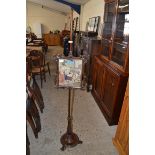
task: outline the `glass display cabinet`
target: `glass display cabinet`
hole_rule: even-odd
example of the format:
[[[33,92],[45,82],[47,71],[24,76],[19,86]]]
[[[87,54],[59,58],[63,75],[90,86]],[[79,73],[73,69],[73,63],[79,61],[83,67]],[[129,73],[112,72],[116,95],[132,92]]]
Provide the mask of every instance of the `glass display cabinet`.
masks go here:
[[[93,57],[92,82],[92,94],[109,125],[114,125],[118,124],[119,117],[123,101],[129,74],[128,72],[129,64],[129,50],[128,46],[129,42],[129,0],[105,0],[104,14],[103,27],[101,43],[101,47],[100,54]]]
[[[114,2],[108,3],[105,4],[105,8],[104,19],[104,25],[103,34],[103,38],[106,39],[111,40],[112,35],[114,27],[113,22],[114,24],[115,11],[116,13],[115,9],[116,11],[115,7],[116,3],[114,0]]]
[[[106,58],[110,59],[110,53],[112,45],[112,41],[114,28],[114,24],[116,9],[116,3],[115,1],[111,1],[113,2],[105,3],[104,19],[103,35],[102,38],[102,46],[103,50],[101,52]]]
[[[116,30],[115,30],[113,47],[111,59],[119,65],[126,69],[126,59],[128,59],[128,51],[129,33],[129,0],[120,0],[118,6],[117,10],[116,23]]]
[[[129,32],[129,0],[117,0],[119,1],[113,0],[106,0],[105,7],[104,19],[104,23],[102,39],[102,49],[101,54],[106,58],[116,65],[116,66],[125,71],[128,71],[128,64],[127,66],[128,60],[128,52]]]

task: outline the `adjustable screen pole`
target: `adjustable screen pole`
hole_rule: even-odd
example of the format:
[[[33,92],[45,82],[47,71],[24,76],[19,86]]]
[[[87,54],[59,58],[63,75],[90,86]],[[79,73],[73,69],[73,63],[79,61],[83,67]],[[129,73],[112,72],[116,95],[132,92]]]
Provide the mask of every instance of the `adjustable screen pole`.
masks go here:
[[[77,144],[81,144],[82,142],[83,141],[79,140],[79,137],[74,133],[73,132],[73,121],[72,123],[73,117],[73,111],[74,95],[74,88],[70,87],[67,89],[69,89],[68,100],[68,119],[67,117],[68,121],[67,132],[61,136],[61,139],[60,139],[62,146],[61,150],[63,151],[67,148],[65,147],[73,147],[77,145]],[[72,56],[72,45],[73,47],[72,42],[73,44],[72,37],[72,25],[73,13],[73,9],[71,9],[70,27],[70,42],[69,40],[70,46],[70,51],[69,56]]]
[[[63,152],[66,148],[67,147],[73,147],[77,145],[78,144],[82,144],[82,142],[77,135],[77,133],[76,135],[73,131],[73,114],[72,116],[73,110],[74,94],[74,88],[69,88],[69,92],[68,103],[68,119],[67,117],[68,121],[67,131],[66,133],[62,135],[60,140],[62,145],[61,149]]]
[[[70,41],[69,39],[70,47],[69,56],[72,56],[73,52],[73,40],[72,36],[73,30],[72,26],[73,14],[73,9],[71,9],[70,22]]]

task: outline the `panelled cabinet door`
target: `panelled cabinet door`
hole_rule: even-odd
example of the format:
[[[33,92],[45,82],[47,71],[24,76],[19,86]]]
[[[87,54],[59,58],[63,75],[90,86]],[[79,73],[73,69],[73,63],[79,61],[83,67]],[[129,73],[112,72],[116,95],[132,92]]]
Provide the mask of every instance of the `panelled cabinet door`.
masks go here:
[[[107,68],[106,71],[105,78],[104,91],[104,95],[102,99],[102,105],[106,111],[106,113],[107,113],[109,117],[113,117],[111,116],[112,114],[114,109],[114,105],[117,93],[118,88],[119,76],[111,71]]]
[[[124,93],[127,80],[127,76],[123,74],[119,71],[114,69],[110,66],[98,56],[94,56],[96,57],[93,59],[94,65],[93,63],[92,87],[92,94],[102,112],[106,119],[109,125],[116,125],[118,122],[119,117],[123,99],[124,96],[123,95]]]
[[[103,96],[103,92],[102,89],[103,91],[103,86],[104,80],[103,82],[104,72],[105,70],[103,66],[103,62],[96,58],[95,61],[95,63],[93,69],[93,91],[98,99],[102,97]]]

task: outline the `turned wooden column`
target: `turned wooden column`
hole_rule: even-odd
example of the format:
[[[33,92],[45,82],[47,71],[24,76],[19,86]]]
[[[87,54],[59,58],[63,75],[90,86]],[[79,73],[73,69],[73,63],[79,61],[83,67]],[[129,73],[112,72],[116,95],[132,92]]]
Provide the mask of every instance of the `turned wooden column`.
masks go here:
[[[72,124],[73,118],[73,109],[74,97],[74,93],[75,89],[73,88],[69,88],[68,101],[68,119],[67,117],[68,121],[67,132],[61,136],[61,139],[60,139],[62,146],[61,150],[63,151],[67,148],[65,147],[73,147],[77,145],[78,144],[82,144],[82,141],[78,139],[80,138],[73,132],[73,122]]]

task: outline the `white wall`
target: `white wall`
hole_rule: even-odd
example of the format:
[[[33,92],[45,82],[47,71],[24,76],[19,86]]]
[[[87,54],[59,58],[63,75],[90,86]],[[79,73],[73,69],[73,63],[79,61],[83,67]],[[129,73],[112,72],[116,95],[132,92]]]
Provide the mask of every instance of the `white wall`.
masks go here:
[[[77,12],[73,10],[73,18],[79,17],[79,14]]]
[[[42,31],[43,29],[43,33],[47,33],[51,30],[52,31],[57,29],[61,31],[62,30],[63,30],[65,26],[65,22],[67,22],[67,29],[70,29],[70,22],[67,16],[66,16],[41,8],[41,6],[37,6],[31,3],[27,2],[27,15],[26,19],[27,19],[26,23],[31,26],[33,32],[33,24],[37,22],[37,23],[39,22],[44,25],[43,26]],[[88,21],[90,17],[99,16],[101,17],[101,23],[103,23],[104,8],[104,4],[105,4],[104,0],[91,0],[81,6],[80,23],[80,30],[85,31],[87,21]],[[75,13],[77,12],[73,12],[73,18],[78,16],[79,15]]]
[[[27,19],[26,24],[30,26],[31,26],[32,30],[33,33],[33,24],[36,23],[41,23],[42,25],[42,33],[48,33],[51,29],[51,31],[55,30],[59,30],[62,31],[64,29],[65,25],[66,16],[60,14],[43,8],[40,6],[35,5],[31,3],[27,2],[27,14],[26,21]]]
[[[97,16],[100,16],[101,22],[102,23],[103,23],[104,7],[105,3],[104,0],[90,0],[81,7],[81,12],[80,16],[81,20],[81,30],[84,31],[85,31],[87,20],[88,22],[89,18]]]

